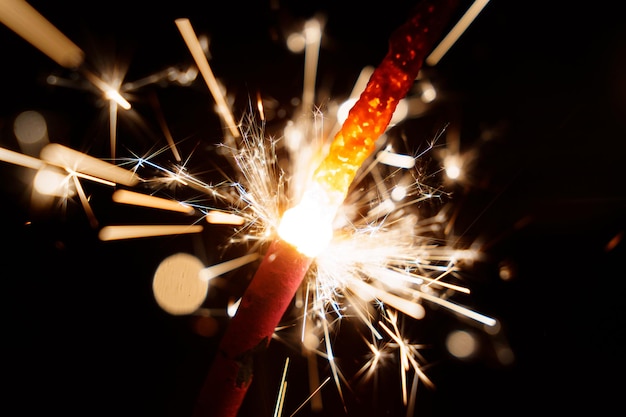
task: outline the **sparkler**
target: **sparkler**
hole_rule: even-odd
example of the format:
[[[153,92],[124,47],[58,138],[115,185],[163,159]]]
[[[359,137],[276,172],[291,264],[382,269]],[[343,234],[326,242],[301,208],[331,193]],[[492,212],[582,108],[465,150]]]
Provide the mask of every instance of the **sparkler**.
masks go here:
[[[198,402],[196,416],[236,416],[253,377],[254,357],[258,351],[267,347],[276,328],[300,285],[314,258],[333,239],[332,223],[358,170],[375,149],[377,139],[385,131],[400,100],[404,98],[416,79],[425,57],[438,39],[456,6],[456,1],[438,2],[421,1],[411,19],[395,31],[389,42],[389,51],[372,75],[365,89],[349,113],[341,129],[332,142],[328,154],[315,171],[312,181],[299,204],[285,213],[278,230],[280,237],[272,243],[245,294],[235,316],[221,342],[218,353]],[[368,285],[356,279],[361,291],[368,292]],[[380,291],[373,291],[375,297],[384,301]]]
[[[284,177],[276,167],[275,143],[263,139],[263,132],[238,133],[216,82],[187,20],[179,18],[176,22],[219,106],[219,112],[234,137],[241,140],[232,150],[243,180],[227,186],[228,191],[204,183],[182,171],[172,172],[156,166],[169,178],[196,188],[230,204],[233,210],[199,209],[209,224],[225,223],[241,227],[240,232],[269,246],[230,323],[198,400],[195,412],[198,416],[235,416],[252,381],[255,359],[277,335],[276,329],[299,289],[305,287],[302,341],[315,332],[310,323],[318,326],[335,384],[340,393],[344,378],[333,357],[330,333],[332,329],[330,314],[343,318],[348,310],[366,324],[373,338],[365,344],[374,356],[357,376],[371,377],[384,350],[397,349],[401,359],[402,400],[411,410],[418,379],[431,384],[421,367],[417,346],[403,339],[398,324],[398,312],[419,320],[425,313],[422,301],[433,303],[488,326],[497,324],[494,320],[448,300],[438,291],[469,292],[466,288],[445,280],[455,275],[458,263],[477,254],[440,245],[428,237],[444,219],[440,217],[416,223],[402,209],[414,203],[436,197],[440,192],[416,181],[395,188],[390,196],[372,203],[366,192],[350,193],[350,188],[360,180],[358,173],[376,172],[373,165],[384,164],[400,169],[412,169],[415,158],[395,154],[389,149],[380,150],[370,168],[364,165],[380,145],[378,139],[386,131],[397,107],[414,83],[426,56],[440,36],[456,7],[456,1],[435,2],[423,0],[418,5],[415,15],[390,37],[388,53],[376,69],[330,146],[326,157],[318,164],[301,192],[296,189],[291,194],[301,197],[298,205],[282,214]],[[131,171],[56,145],[49,145],[38,159],[20,155],[7,149],[0,149],[0,159],[35,169],[50,165],[68,171],[80,192],[78,178],[96,181],[112,187],[132,187],[144,181],[137,173],[140,167],[151,163],[146,157],[125,161],[135,166]],[[102,241],[169,234],[196,233],[204,229],[200,224],[177,226],[105,226],[98,234]],[[112,195],[115,202],[192,214],[196,212],[194,205],[119,189]],[[229,270],[252,262],[258,258],[255,252],[210,271],[187,259],[182,262],[191,269],[177,272],[181,276],[197,275],[205,283]],[[105,93],[110,102],[123,100],[122,96],[88,73],[88,79]],[[192,309],[170,310],[173,314],[186,314],[195,310],[203,298],[195,296]],[[155,295],[164,275],[169,264],[165,263],[155,276]],[[368,210],[365,215],[350,212],[367,204]],[[313,235],[322,231],[320,241],[311,246]],[[206,286],[193,282],[199,292],[206,291]],[[386,336],[392,342],[384,345],[379,342]],[[374,313],[367,305],[382,306]],[[317,352],[317,345],[312,342],[310,350]],[[89,207],[86,197],[81,197],[85,207]],[[418,378],[411,381],[411,370]],[[281,405],[285,394],[281,391]]]

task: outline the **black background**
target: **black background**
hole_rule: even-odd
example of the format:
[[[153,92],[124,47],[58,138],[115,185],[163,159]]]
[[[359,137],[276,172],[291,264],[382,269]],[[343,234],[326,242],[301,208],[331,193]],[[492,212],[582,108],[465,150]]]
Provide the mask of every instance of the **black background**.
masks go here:
[[[626,201],[624,165],[626,130],[626,28],[614,2],[514,2],[491,1],[468,30],[430,74],[443,93],[443,103],[434,114],[414,122],[416,147],[433,135],[432,127],[449,120],[460,129],[463,148],[480,150],[469,185],[457,191],[460,214],[457,228],[485,243],[486,261],[470,272],[475,285],[474,307],[499,319],[503,328],[495,342],[510,346],[516,359],[509,366],[497,363],[488,349],[466,363],[445,355],[442,339],[450,329],[463,328],[456,318],[436,313],[423,326],[425,342],[435,346],[429,373],[437,388],[419,390],[416,416],[549,414],[577,412],[597,416],[620,409],[624,368],[623,241]],[[217,340],[195,334],[191,317],[172,317],[160,310],[151,297],[151,277],[161,258],[179,251],[194,251],[209,265],[221,256],[213,249],[228,231],[214,230],[201,237],[168,237],[109,243],[99,242],[78,202],[37,215],[28,209],[28,170],[2,163],[2,306],[4,414],[189,416]],[[181,1],[171,4],[118,0],[107,2],[30,2],[83,50],[94,66],[114,57],[128,62],[128,81],[191,60],[173,19],[188,16],[197,31],[211,36],[212,69],[235,99],[234,108],[244,111],[249,98],[259,93],[284,105],[301,93],[303,56],[286,52],[282,36],[316,14],[326,18],[317,85],[328,96],[345,98],[363,65],[377,65],[385,54],[389,33],[404,21],[415,2],[290,2],[220,3]],[[1,74],[0,126],[2,147],[18,150],[11,134],[11,121],[22,110],[35,109],[51,116],[50,139],[103,158],[108,155],[107,126],[99,102],[83,90],[45,86],[47,74],[69,74],[4,26],[0,30]],[[186,138],[180,147],[187,156],[198,143],[219,143],[221,129],[212,109],[212,100],[200,78],[192,87],[154,87],[176,138]],[[285,353],[294,357],[287,414],[305,397],[306,365],[284,346],[274,345],[261,367],[242,410],[243,415],[270,416]],[[403,415],[396,378],[357,398],[348,393],[348,412],[357,415]],[[101,224],[124,219],[130,223],[154,214],[134,211],[124,212],[105,203],[107,190],[94,187],[94,205]],[[133,132],[121,126],[118,140],[120,152],[151,149],[154,131]],[[343,415],[334,390],[325,387],[326,410],[320,415]],[[503,261],[515,269],[512,281],[499,280],[497,269]],[[350,345],[348,335],[337,351],[347,361],[357,348]]]

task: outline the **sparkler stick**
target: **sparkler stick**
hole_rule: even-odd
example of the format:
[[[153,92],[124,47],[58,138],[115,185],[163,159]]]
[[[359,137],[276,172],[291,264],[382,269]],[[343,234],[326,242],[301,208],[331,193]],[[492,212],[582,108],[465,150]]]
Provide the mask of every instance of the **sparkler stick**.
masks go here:
[[[236,416],[252,381],[255,355],[267,347],[276,327],[290,303],[295,293],[312,262],[312,258],[306,257],[285,241],[278,239],[272,243],[247,289],[242,299],[237,311],[220,343],[219,349],[197,401],[194,416]]]
[[[426,56],[439,37],[456,7],[457,0],[434,1],[424,0],[419,3],[412,17],[390,36],[388,52],[371,76],[367,85],[331,144],[329,152],[314,174],[313,182],[300,203],[285,213],[278,231],[280,237],[271,244],[260,266],[245,292],[237,312],[230,323],[220,343],[218,351],[201,391],[194,412],[194,417],[235,417],[252,382],[255,356],[267,347],[278,324],[310,267],[317,250],[332,238],[332,220],[345,197],[357,171],[374,150],[376,140],[386,129],[399,101],[405,97],[415,80]],[[309,242],[320,229],[326,229],[325,235],[312,247]]]

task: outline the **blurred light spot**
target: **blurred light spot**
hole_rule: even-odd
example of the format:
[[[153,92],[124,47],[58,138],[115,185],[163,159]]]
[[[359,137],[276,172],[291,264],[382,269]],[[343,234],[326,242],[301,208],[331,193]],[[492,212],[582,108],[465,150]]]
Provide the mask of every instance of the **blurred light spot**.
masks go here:
[[[304,336],[303,343],[304,347],[309,350],[313,351],[319,347],[320,340],[319,339],[312,331],[308,331]]]
[[[307,43],[311,44],[319,42],[322,32],[321,23],[318,19],[314,18],[309,20],[305,24],[304,31],[304,35]]]
[[[41,194],[50,196],[69,197],[74,196],[74,190],[70,186],[71,183],[67,180],[68,176],[56,170],[49,168],[40,169],[35,176],[33,185],[36,191],[37,191]]]
[[[396,201],[400,201],[404,199],[406,196],[407,192],[406,187],[399,185],[398,185],[392,189],[391,196],[392,200]]]
[[[421,96],[421,100],[425,103],[429,103],[433,102],[436,98],[437,96],[437,92],[433,85],[429,82],[425,81],[422,81],[421,84],[422,91]]]
[[[116,90],[112,88],[107,88],[104,92],[105,97],[109,100],[113,101],[119,105],[125,110],[129,110],[131,107],[130,103]]]
[[[291,52],[295,53],[299,53],[303,51],[305,47],[306,43],[306,38],[304,33],[295,32],[289,35],[286,42],[287,47]]]
[[[217,334],[219,327],[218,321],[214,318],[208,315],[200,315],[196,316],[192,322],[192,329],[195,333],[204,337],[211,337]]]
[[[210,38],[205,34],[201,34],[199,35],[198,36],[198,40],[202,50],[205,54],[207,58],[207,59],[211,59],[210,48]]]
[[[474,354],[477,347],[477,343],[475,337],[468,332],[464,331],[454,331],[449,334],[446,340],[446,346],[449,352],[454,356],[462,359],[467,358]]]
[[[499,264],[499,277],[504,281],[508,281],[514,278],[515,276],[515,272],[514,267],[511,263],[507,261],[504,261]]]
[[[448,178],[455,180],[459,178],[461,174],[461,164],[459,158],[455,155],[449,155],[445,157],[443,162],[444,166],[445,172]]]
[[[512,350],[508,347],[504,346],[501,346],[496,349],[496,354],[498,359],[501,364],[506,365],[510,365],[514,362],[515,358],[515,356]]]
[[[163,260],[158,267],[154,275],[153,282],[153,290],[154,296],[159,306],[168,313],[175,315],[182,315],[192,313],[198,309],[206,297],[208,286],[208,282],[204,280],[200,279],[200,272],[205,268],[200,260],[192,255],[184,253],[179,253],[170,256]]]
[[[286,144],[289,149],[298,149],[302,144],[304,140],[304,135],[301,129],[296,126],[292,123],[288,123],[285,127],[284,132],[284,136],[287,143]]]
[[[605,251],[609,252],[610,251],[612,250],[622,241],[624,233],[623,231],[619,231],[605,246]]]
[[[446,175],[451,179],[455,179],[459,178],[461,171],[459,167],[455,165],[456,166],[452,166],[446,167]]]
[[[33,156],[39,156],[40,149],[49,142],[48,135],[47,124],[44,117],[39,112],[33,111],[24,111],[17,116],[14,121],[14,133],[21,149],[23,153]]]
[[[191,84],[197,78],[198,72],[196,67],[191,66],[185,71],[181,71],[176,68],[170,68],[168,72],[167,77],[170,82],[176,82],[183,86],[187,86]]]

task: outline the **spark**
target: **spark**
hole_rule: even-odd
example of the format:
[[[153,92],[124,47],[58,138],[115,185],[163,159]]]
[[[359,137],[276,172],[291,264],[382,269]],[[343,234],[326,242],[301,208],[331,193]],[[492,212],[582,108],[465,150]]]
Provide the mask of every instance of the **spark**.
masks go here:
[[[48,163],[64,168],[68,168],[75,172],[90,175],[91,177],[103,179],[112,183],[119,184],[131,187],[135,186],[139,183],[140,179],[136,174],[132,172],[113,164],[67,147],[57,143],[50,143],[43,148],[41,152],[41,158]]]
[[[133,239],[137,238],[194,233],[200,233],[204,228],[200,225],[174,225],[164,224],[162,225],[112,225],[103,227],[98,234],[99,239],[103,241],[126,239]]]
[[[286,357],[285,363],[281,380],[280,387],[278,391],[278,398],[276,403],[276,407],[274,413],[274,417],[281,417],[283,409],[284,401],[286,395],[287,383],[286,379],[289,362],[289,357]]]
[[[443,57],[475,19],[487,4],[490,0],[475,0],[470,7],[434,50],[431,53],[426,59],[426,63],[431,66],[435,66]]]
[[[194,208],[177,200],[170,200],[159,197],[122,189],[117,189],[112,195],[112,200],[117,203],[148,207],[159,209],[191,214],[194,212]]]
[[[24,0],[3,0],[0,4],[0,21],[61,66],[67,68],[77,68],[83,63],[84,57],[84,52],[35,9]]]
[[[307,21],[304,28],[305,52],[304,77],[304,84],[302,100],[302,110],[306,112],[312,109],[315,97],[315,83],[318,64],[319,52],[322,34],[322,24],[319,20],[314,18]]]
[[[203,269],[200,273],[200,279],[208,281],[227,272],[234,270],[242,266],[259,259],[259,254],[253,253],[232,260],[213,265],[209,267]]]
[[[330,380],[330,377],[327,377],[307,398],[290,416],[291,417],[295,416],[306,404],[309,401],[327,384]]]
[[[217,81],[209,64],[206,56],[191,24],[188,18],[178,18],[175,22],[194,59],[201,74],[204,78],[217,104],[217,112],[224,120],[231,133],[235,138],[239,137],[239,131],[227,104],[221,92],[221,89]]]

